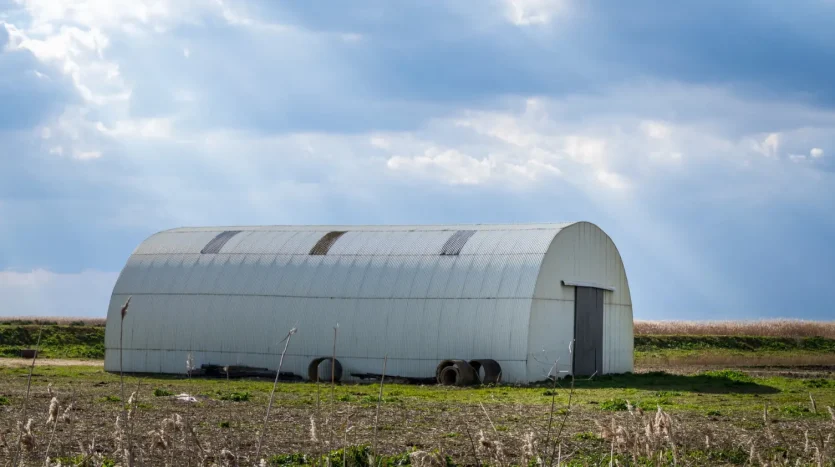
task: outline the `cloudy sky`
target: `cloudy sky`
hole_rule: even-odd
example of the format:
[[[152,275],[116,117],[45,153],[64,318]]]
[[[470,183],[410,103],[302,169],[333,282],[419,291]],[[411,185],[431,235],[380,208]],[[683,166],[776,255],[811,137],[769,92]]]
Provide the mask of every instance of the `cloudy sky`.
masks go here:
[[[592,221],[608,232],[617,244],[627,267],[637,319],[708,319],[778,317],[832,319],[835,303],[835,8],[832,0],[683,2],[661,8],[651,1],[537,0],[421,1],[294,2],[231,0],[0,0],[0,315],[105,315],[109,294],[121,267],[137,244],[155,231],[184,225],[529,222]]]

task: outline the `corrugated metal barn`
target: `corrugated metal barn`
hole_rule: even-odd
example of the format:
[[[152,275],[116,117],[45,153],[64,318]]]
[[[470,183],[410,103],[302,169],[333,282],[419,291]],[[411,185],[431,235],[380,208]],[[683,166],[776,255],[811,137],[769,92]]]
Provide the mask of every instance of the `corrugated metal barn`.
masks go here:
[[[124,324],[122,365],[125,372],[186,373],[186,358],[190,352],[196,365],[242,365],[276,370],[283,345],[279,343],[291,327],[297,327],[281,369],[307,378],[310,362],[333,353],[334,327],[338,326],[336,357],[343,370],[343,380],[357,379],[356,375],[381,372],[384,355],[388,357],[386,374],[412,378],[434,377],[441,360],[493,359],[500,365],[502,382],[527,382],[544,380],[557,359],[559,372],[582,374],[627,372],[633,370],[633,331],[631,298],[622,259],[609,236],[590,222],[556,224],[396,226],[288,226],[181,228],[157,233],[143,242],[130,257],[115,286],[107,317],[105,369],[119,371],[120,309],[128,297],[133,297]]]

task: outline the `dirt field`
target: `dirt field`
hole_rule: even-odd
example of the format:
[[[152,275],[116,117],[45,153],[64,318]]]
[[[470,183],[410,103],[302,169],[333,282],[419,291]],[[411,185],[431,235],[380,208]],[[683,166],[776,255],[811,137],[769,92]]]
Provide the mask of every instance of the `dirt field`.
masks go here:
[[[761,464],[772,458],[804,459],[804,465],[816,465],[815,444],[822,453],[822,466],[834,455],[831,438],[835,424],[826,406],[835,406],[835,380],[776,377],[756,378],[734,371],[716,371],[692,375],[650,374],[603,378],[577,382],[573,392],[564,380],[558,387],[509,387],[455,388],[407,385],[385,385],[377,425],[377,452],[403,458],[411,450],[441,452],[459,465],[526,463],[532,458],[549,458],[552,449],[566,465],[608,465],[611,451],[621,466],[661,457],[663,465],[726,465]],[[124,423],[118,375],[107,374],[95,366],[43,366],[41,361],[34,372],[27,412],[35,445],[25,453],[26,465],[44,465],[47,444],[53,458],[81,460],[82,446],[108,459],[120,462],[119,433],[125,441],[132,430],[135,455],[147,465],[235,465],[231,460],[224,464],[221,458],[236,458],[240,465],[256,465],[254,455],[272,384],[268,381],[200,379],[173,377],[126,377],[126,399],[138,388],[128,424]],[[369,446],[349,449],[347,456],[367,457],[375,442],[374,430],[379,384],[341,385],[334,387],[309,383],[279,383],[261,455],[273,465],[289,465],[315,459],[346,446]],[[0,459],[13,457],[16,437],[14,428],[21,415],[29,368],[7,365],[0,369],[0,427],[5,427],[5,448],[0,448]],[[48,423],[51,390],[57,399],[59,416],[72,401],[71,422]],[[197,402],[180,402],[173,396],[184,392],[196,396]],[[645,411],[643,415],[629,411],[625,400]],[[671,418],[657,418],[658,406]]]

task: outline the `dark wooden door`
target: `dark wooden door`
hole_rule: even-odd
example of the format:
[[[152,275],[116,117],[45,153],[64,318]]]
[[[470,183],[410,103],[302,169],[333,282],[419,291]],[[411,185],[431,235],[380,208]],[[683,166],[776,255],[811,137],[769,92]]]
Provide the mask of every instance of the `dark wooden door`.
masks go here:
[[[575,326],[574,330],[575,342],[573,354],[574,375],[589,376],[596,373],[602,375],[603,345],[603,290],[589,287],[575,287]]]

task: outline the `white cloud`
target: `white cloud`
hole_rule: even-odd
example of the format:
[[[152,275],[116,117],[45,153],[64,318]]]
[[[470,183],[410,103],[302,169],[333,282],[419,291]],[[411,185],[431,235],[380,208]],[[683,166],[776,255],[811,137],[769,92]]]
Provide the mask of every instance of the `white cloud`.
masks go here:
[[[373,147],[381,149],[389,149],[391,145],[389,141],[383,137],[377,136],[372,136],[370,139],[370,143]]]
[[[87,270],[76,273],[57,273],[43,269],[35,269],[30,271],[0,271],[0,296],[4,297],[0,305],[0,315],[43,316],[106,316],[110,296],[119,273]]]
[[[788,156],[791,161],[797,163],[805,162],[807,160],[807,156],[805,155],[791,154]]]
[[[566,4],[565,0],[505,0],[507,15],[509,21],[518,26],[525,26],[550,23],[554,17],[564,12],[566,8]]]
[[[606,187],[615,190],[623,190],[629,187],[629,183],[622,175],[612,172],[604,170],[597,171],[597,180]]]
[[[126,139],[162,139],[171,137],[173,129],[172,124],[173,122],[171,118],[148,118],[146,119],[122,120],[115,123],[111,128],[107,128],[102,122],[97,122],[96,127],[99,131],[112,137]]]
[[[102,152],[98,151],[82,151],[76,150],[73,154],[73,158],[79,160],[85,161],[97,159],[102,157]]]
[[[644,131],[648,137],[655,139],[665,139],[670,136],[670,130],[669,126],[659,122],[647,121],[643,122],[641,126]]]
[[[183,50],[183,54],[185,58],[189,58],[190,56],[190,49],[188,48],[184,48]]]
[[[387,161],[387,167],[392,170],[422,176],[431,176],[439,178],[447,183],[454,184],[478,184],[487,181],[490,177],[495,163],[488,159],[477,159],[453,149],[442,150],[438,148],[429,148],[424,155],[414,157],[394,156]]]
[[[754,150],[767,157],[776,157],[778,153],[781,138],[779,133],[770,133],[760,142],[755,142],[753,146]]]
[[[824,151],[820,148],[812,148],[810,152],[810,156],[813,158],[820,158],[824,155]]]

